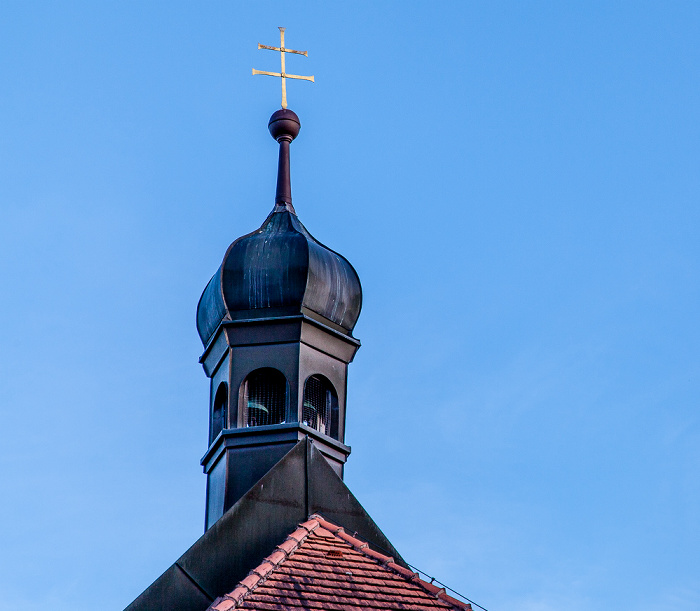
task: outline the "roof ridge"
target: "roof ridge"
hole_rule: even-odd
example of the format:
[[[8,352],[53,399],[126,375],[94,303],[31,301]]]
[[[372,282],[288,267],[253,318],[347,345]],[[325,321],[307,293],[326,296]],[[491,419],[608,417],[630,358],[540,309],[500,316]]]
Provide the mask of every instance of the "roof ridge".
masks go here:
[[[318,514],[312,514],[306,522],[299,524],[299,528],[292,533],[268,556],[241,581],[232,592],[216,599],[207,611],[231,611],[240,605],[248,595],[265,582],[272,572],[300,547],[313,532],[321,527],[340,540],[352,546],[355,550],[406,580],[418,586],[435,598],[462,611],[472,611],[471,604],[463,602],[447,594],[445,587],[439,587],[422,579],[418,573],[396,563],[393,557],[381,553],[370,548],[367,542],[347,533],[343,527],[333,523]]]
[[[264,583],[269,575],[285,560],[302,545],[309,535],[321,525],[312,515],[306,522],[299,524],[299,528],[289,535],[282,544],[276,546],[275,550],[256,567],[252,569],[244,579],[240,581],[233,591],[218,598],[208,607],[212,611],[228,611],[237,607],[251,592]]]
[[[368,543],[353,536],[348,535],[343,527],[336,525],[317,514],[313,514],[310,518],[318,521],[319,525],[349,544],[366,556],[382,564],[389,569],[422,588],[428,593],[451,605],[467,611],[472,611],[472,604],[463,602],[447,594],[444,586],[440,588],[420,578],[419,573],[403,567],[395,562],[394,558],[371,549]]]

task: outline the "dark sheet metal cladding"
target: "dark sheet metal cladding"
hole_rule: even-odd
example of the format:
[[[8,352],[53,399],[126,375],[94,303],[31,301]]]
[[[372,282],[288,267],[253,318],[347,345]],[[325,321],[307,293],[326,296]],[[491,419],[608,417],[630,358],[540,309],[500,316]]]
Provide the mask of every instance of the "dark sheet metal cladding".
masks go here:
[[[313,312],[350,336],[358,318],[362,304],[362,291],[358,275],[350,263],[343,257],[314,239],[299,220],[292,206],[289,146],[300,131],[300,121],[296,114],[287,108],[273,113],[268,126],[271,134],[280,146],[275,208],[258,230],[236,240],[229,248],[220,268],[207,286],[200,300],[197,316],[198,331],[205,346],[212,338],[221,322],[227,317],[233,320],[291,315]]]
[[[215,598],[229,592],[304,520],[312,513],[318,513],[365,540],[378,551],[392,555],[399,564],[405,564],[401,557],[344,483],[335,473],[326,460],[307,438],[298,443],[228,511],[172,566],[127,607],[127,611],[204,611]]]
[[[220,269],[207,286],[200,300],[197,317],[199,334],[205,345],[227,313],[232,320],[273,316],[300,314],[303,306],[350,333],[358,320],[362,304],[362,288],[357,273],[347,259],[323,245],[312,237],[295,214],[284,208],[270,214],[260,229],[236,240],[228,250]]]
[[[292,111],[288,109],[280,109],[274,113],[270,119],[268,126],[270,132],[273,138],[280,144],[279,155],[277,185],[275,202],[278,204],[292,204],[291,187],[290,158],[290,143],[295,139],[299,132],[301,126],[298,116]]]
[[[261,228],[257,232],[235,242],[223,262],[223,288],[224,302],[229,312],[268,308],[292,308],[291,313],[298,313],[298,306],[302,302],[306,286],[308,265],[308,250],[305,237],[295,230],[292,224],[292,215],[286,211],[271,214]]]
[[[362,292],[358,274],[345,258],[324,246],[309,235],[309,279],[304,299],[304,306],[351,332],[359,318],[362,302]]]
[[[221,268],[219,268],[207,285],[199,301],[197,308],[197,329],[203,344],[206,345],[226,315],[227,311],[223,299],[221,289]]]

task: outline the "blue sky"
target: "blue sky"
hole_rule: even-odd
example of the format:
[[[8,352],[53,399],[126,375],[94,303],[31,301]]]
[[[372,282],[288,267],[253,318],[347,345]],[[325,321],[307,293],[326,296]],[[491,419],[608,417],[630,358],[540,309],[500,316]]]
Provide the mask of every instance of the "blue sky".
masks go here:
[[[0,407],[0,610],[124,608],[203,532],[205,479],[198,464],[207,444],[207,380],[197,362],[201,349],[194,323],[196,301],[231,240],[258,227],[273,205],[277,148],[265,125],[279,103],[279,84],[250,70],[278,70],[278,57],[256,45],[278,43],[277,25],[287,27],[287,45],[310,53],[287,60],[290,72],[315,75],[317,83],[289,83],[289,103],[304,125],[291,150],[295,209],[311,233],[352,261],[364,285],[364,307],[355,333],[364,343],[350,369],[347,441],[352,446],[345,481],[406,559],[489,609],[682,611],[700,608],[700,323],[700,119],[700,5],[692,2],[397,2],[309,3],[157,2],[8,2],[0,7],[0,275]]]

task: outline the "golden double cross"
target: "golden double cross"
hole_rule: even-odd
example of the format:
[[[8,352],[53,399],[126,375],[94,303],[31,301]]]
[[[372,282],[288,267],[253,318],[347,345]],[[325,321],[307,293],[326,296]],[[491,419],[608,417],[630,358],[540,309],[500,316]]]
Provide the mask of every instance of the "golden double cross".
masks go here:
[[[281,73],[264,71],[252,69],[252,75],[266,75],[281,78],[282,86],[282,108],[287,109],[286,84],[286,79],[289,78],[314,82],[314,76],[303,76],[286,73],[285,60],[285,53],[291,53],[303,55],[308,57],[308,52],[289,49],[285,48],[285,28],[279,26],[280,34],[280,46],[276,47],[258,44],[258,49],[265,49],[281,52]]]

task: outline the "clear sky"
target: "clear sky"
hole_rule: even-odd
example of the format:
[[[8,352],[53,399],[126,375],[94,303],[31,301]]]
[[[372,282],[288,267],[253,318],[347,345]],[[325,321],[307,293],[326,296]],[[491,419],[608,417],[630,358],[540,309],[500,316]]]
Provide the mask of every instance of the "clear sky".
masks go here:
[[[315,75],[316,83],[289,83],[289,103],[304,125],[291,150],[295,208],[310,233],[351,260],[364,284],[364,308],[355,332],[364,344],[350,368],[347,442],[352,446],[345,481],[406,559],[492,611],[683,611],[700,609],[700,119],[700,3],[694,2],[157,2],[5,2],[0,4],[0,389],[0,611],[121,609],[128,604],[203,533],[205,480],[198,462],[206,450],[208,389],[194,323],[197,300],[231,240],[258,227],[273,206],[277,148],[265,126],[279,103],[279,83],[250,69],[278,70],[278,55],[256,45],[278,43],[278,26],[287,26],[287,44],[310,54],[287,59],[289,72]]]

